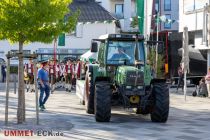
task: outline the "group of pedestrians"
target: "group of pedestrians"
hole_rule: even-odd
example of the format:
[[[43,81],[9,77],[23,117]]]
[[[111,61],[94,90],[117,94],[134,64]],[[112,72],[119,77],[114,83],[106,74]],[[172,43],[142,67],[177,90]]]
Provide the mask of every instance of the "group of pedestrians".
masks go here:
[[[60,88],[65,88],[66,91],[71,92],[72,89],[75,89],[76,85],[76,80],[79,79],[80,79],[81,71],[81,63],[79,59],[77,61],[73,61],[69,60],[65,63],[63,62],[59,63],[53,60],[52,59],[49,63],[49,68],[48,66],[49,72],[49,78],[50,86],[52,90],[52,93],[55,89]]]

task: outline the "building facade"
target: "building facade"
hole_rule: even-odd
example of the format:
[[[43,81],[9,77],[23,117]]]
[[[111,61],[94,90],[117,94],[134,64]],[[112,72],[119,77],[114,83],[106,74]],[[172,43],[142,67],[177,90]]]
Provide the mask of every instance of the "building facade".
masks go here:
[[[176,22],[171,23],[167,23],[161,22],[159,26],[159,31],[178,31],[179,27],[179,11],[178,13],[179,9],[179,0],[154,0],[154,5],[155,13],[154,12],[153,10],[153,14],[157,14],[158,12],[159,14],[159,16],[163,17],[164,15],[166,19],[176,20],[174,21]]]
[[[179,21],[179,32],[183,32],[184,27],[188,27],[188,31],[194,33],[194,42],[195,48],[201,50],[205,50],[208,52],[207,61],[207,68],[210,67],[210,57],[209,44],[208,27],[210,22],[209,21],[207,12],[205,12],[204,7],[210,5],[210,1],[208,0],[179,0],[180,5],[179,16],[180,20]]]
[[[161,22],[159,25],[159,31],[178,31],[179,27],[179,22],[178,24],[179,18],[179,1],[177,0],[145,0],[144,3],[144,16],[144,25],[145,27],[144,32],[147,36],[151,32],[155,32],[157,27],[156,27],[154,15],[158,14],[159,12],[159,16],[164,16],[168,19],[174,20],[177,22],[169,23],[165,23]],[[120,20],[121,27],[121,31],[129,32],[129,31],[133,32],[138,31],[138,28],[133,28],[130,26],[132,18],[137,16],[137,11],[136,0],[95,0],[99,3],[115,17]],[[152,22],[153,24],[150,23]]]
[[[130,26],[132,19],[132,17],[136,17],[137,15],[136,4],[136,0],[96,0],[96,2],[97,2],[102,6],[108,11],[110,12],[110,14],[120,21],[121,29],[122,32],[133,32],[138,31],[138,28],[133,28]]]

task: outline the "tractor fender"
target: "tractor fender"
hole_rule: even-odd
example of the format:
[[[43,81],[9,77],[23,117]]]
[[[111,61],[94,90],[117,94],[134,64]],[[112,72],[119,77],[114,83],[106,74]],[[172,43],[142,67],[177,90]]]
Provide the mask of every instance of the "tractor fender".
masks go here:
[[[161,79],[155,78],[151,80],[150,85],[154,84],[155,83],[166,83],[166,79]]]
[[[95,82],[104,81],[110,82],[111,78],[110,80],[110,77],[103,77],[99,76],[101,77],[96,77]]]

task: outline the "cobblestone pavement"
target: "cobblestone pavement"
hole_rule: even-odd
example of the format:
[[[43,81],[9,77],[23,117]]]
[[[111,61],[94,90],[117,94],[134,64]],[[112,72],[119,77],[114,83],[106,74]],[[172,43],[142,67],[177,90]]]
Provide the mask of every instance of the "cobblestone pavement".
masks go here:
[[[47,109],[46,111],[40,113],[40,125],[36,125],[35,112],[35,97],[34,93],[26,93],[26,123],[22,125],[17,125],[16,122],[17,94],[10,93],[9,123],[8,127],[4,125],[5,92],[0,92],[0,140],[32,140],[36,139],[41,140],[51,139],[56,140],[67,140],[71,139],[80,140],[86,139],[113,140],[160,140],[210,140],[210,98],[193,97],[188,95],[192,94],[193,89],[189,89],[186,103],[182,94],[183,93],[175,93],[173,88],[170,92],[170,114],[167,123],[152,123],[149,116],[137,115],[129,110],[126,111],[121,108],[113,108],[111,122],[109,123],[96,123],[93,115],[86,114],[84,106],[79,104],[79,100],[75,94],[76,93],[67,93],[63,91],[58,91],[51,95],[46,105]],[[53,133],[58,132],[63,133],[65,136],[49,136],[45,137],[43,136],[23,137],[8,137],[4,136],[5,130],[14,130],[33,130],[35,133],[40,130],[52,130]]]

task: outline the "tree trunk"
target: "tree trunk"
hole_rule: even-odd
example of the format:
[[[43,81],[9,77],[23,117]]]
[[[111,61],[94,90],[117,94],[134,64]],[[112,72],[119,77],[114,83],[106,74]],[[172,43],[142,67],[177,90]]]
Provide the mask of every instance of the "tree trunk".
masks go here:
[[[25,90],[24,86],[25,88],[24,81],[24,76],[23,61],[23,42],[19,42],[19,54],[20,52],[19,59],[18,74],[18,84],[19,82],[18,91],[18,103],[17,118],[17,123],[20,124],[24,122],[25,120]]]

